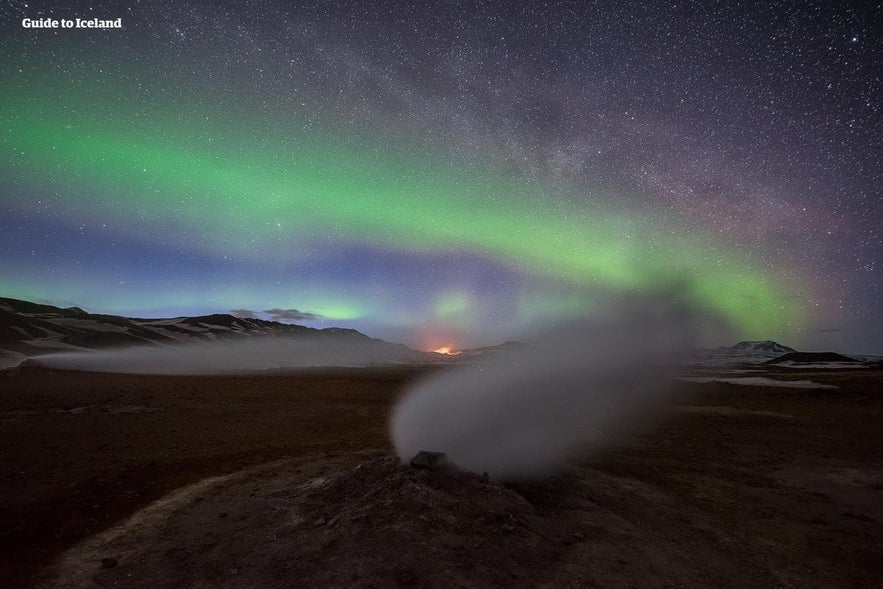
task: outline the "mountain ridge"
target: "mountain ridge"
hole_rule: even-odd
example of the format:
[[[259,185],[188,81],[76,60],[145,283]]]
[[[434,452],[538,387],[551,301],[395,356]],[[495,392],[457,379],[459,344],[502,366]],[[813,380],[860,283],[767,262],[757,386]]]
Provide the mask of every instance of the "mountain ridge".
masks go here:
[[[743,340],[731,346],[721,346],[716,350],[742,354],[777,355],[796,352],[798,350],[771,340]]]
[[[242,318],[223,313],[195,316],[164,318],[139,318],[87,312],[78,307],[65,308],[0,296],[0,350],[12,355],[25,357],[65,350],[106,349],[143,345],[174,345],[188,343],[218,341],[234,341],[260,337],[304,338],[353,342],[374,343],[409,350],[406,346],[370,337],[354,329],[334,327],[317,328],[252,318]]]

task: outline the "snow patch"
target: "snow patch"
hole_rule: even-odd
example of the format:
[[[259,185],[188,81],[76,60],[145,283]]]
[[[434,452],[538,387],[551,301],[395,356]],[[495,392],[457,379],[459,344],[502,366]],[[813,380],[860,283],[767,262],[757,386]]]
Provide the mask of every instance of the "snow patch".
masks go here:
[[[729,384],[751,386],[761,386],[791,388],[816,389],[836,389],[839,387],[832,385],[827,385],[808,380],[792,381],[785,381],[764,377],[741,377],[727,378],[705,377],[678,377],[678,380],[697,383],[708,383],[715,382]]]
[[[803,363],[788,361],[776,363],[776,366],[795,369],[801,369],[805,368],[814,369],[843,369],[866,368],[868,367],[860,363],[850,362],[852,363],[842,362],[812,363]]]

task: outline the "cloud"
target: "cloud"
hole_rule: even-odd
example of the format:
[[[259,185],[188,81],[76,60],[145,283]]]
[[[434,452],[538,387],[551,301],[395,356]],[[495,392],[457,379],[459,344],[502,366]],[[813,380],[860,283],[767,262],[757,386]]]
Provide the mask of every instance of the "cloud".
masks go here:
[[[322,315],[309,312],[300,311],[296,309],[286,309],[274,308],[263,311],[263,313],[269,316],[271,320],[280,322],[289,321],[309,321],[321,319]]]
[[[816,330],[817,333],[834,333],[839,332],[843,330],[842,328],[821,328]]]
[[[311,321],[323,318],[323,316],[319,314],[291,309],[274,308],[262,311],[256,311],[243,308],[241,309],[232,309],[228,312],[234,316],[240,318],[257,318],[261,315],[267,315],[270,320],[279,322],[296,321]]]

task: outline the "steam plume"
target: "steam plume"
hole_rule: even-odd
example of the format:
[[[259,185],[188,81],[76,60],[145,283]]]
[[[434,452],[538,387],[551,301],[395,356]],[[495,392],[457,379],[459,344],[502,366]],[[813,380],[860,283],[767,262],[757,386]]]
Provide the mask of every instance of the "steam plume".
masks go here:
[[[528,347],[498,357],[484,365],[445,372],[416,385],[394,408],[391,420],[391,433],[396,452],[405,461],[421,450],[445,452],[453,462],[466,469],[504,479],[529,478],[549,474],[569,459],[594,452],[629,432],[654,408],[671,385],[671,362],[677,353],[689,346],[695,332],[695,312],[679,304],[647,298],[633,298],[626,301],[609,301],[599,306],[591,318],[546,332]]]

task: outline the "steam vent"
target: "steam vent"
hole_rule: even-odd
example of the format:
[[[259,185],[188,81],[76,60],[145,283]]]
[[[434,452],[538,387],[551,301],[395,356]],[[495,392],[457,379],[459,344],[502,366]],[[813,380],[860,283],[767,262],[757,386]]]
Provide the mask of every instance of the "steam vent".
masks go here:
[[[698,579],[727,579],[734,588],[759,578],[774,582],[766,567],[750,566],[731,551],[748,549],[696,511],[632,477],[621,478],[597,469],[583,468],[551,480],[528,484],[505,484],[453,468],[441,452],[420,452],[406,465],[395,457],[380,457],[324,475],[299,465],[245,473],[193,490],[148,509],[117,528],[91,539],[70,552],[52,569],[45,587],[118,586],[136,587],[218,585],[229,587],[279,586],[358,587],[418,585],[422,587],[601,586],[657,587],[690,585]],[[113,558],[115,567],[101,566]],[[760,554],[752,562],[766,562]]]
[[[410,460],[410,464],[413,468],[438,471],[447,469],[452,466],[449,462],[445,453],[440,452],[420,451]]]

